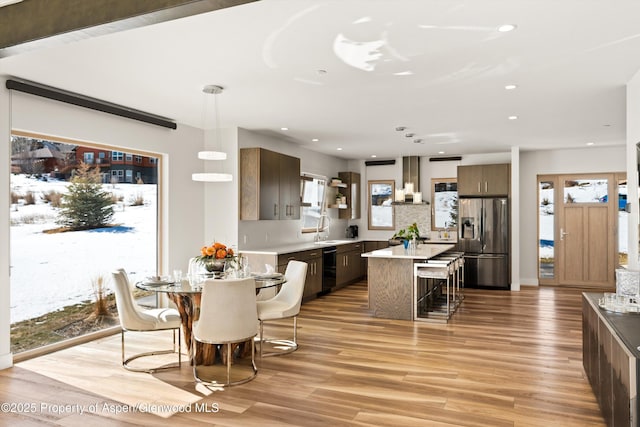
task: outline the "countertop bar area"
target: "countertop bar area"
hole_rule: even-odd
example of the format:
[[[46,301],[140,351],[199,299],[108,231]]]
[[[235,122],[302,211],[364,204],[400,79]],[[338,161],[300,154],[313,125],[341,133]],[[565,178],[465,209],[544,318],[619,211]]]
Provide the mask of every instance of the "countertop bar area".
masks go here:
[[[401,245],[373,251],[361,255],[368,258],[369,307],[374,317],[405,320],[413,320],[413,262],[425,261],[454,248],[454,245],[446,244],[423,244],[414,249],[406,249]]]

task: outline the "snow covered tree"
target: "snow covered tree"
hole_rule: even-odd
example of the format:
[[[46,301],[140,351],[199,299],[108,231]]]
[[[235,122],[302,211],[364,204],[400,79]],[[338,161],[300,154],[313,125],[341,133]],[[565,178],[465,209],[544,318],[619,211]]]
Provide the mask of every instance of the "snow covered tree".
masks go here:
[[[89,164],[81,163],[79,167],[75,172],[68,189],[68,193],[63,196],[62,206],[60,212],[59,223],[73,230],[80,230],[96,228],[107,226],[113,217],[114,213],[111,195],[103,190],[100,181],[100,171],[98,166],[91,171]]]

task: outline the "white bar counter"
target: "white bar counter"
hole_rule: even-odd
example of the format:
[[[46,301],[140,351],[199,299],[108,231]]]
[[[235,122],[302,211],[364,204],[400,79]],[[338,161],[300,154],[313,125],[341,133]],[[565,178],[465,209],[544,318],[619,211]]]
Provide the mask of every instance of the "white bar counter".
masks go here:
[[[407,249],[400,245],[361,254],[368,259],[368,272],[369,306],[374,317],[407,320],[413,320],[413,262],[422,262],[454,248],[453,244],[420,244],[415,250]]]

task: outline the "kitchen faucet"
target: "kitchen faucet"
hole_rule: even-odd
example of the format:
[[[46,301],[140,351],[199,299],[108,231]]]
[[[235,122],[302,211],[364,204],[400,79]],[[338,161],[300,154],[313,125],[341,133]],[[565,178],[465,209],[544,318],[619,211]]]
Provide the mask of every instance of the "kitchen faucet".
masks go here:
[[[324,224],[323,219],[324,218],[326,218],[326,225],[327,223],[326,231],[327,231],[326,235],[322,240],[327,240],[329,235],[330,235],[330,230],[331,220],[329,216],[325,213],[322,213],[318,219],[317,225],[316,228],[316,234],[314,240],[315,242],[319,242],[321,240],[320,236],[321,226],[321,224]]]

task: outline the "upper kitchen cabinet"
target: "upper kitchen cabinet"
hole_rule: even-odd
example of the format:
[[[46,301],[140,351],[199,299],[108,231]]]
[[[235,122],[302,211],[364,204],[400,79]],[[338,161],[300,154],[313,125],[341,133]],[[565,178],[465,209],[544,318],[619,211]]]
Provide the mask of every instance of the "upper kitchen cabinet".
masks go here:
[[[240,175],[241,197],[240,220],[277,220],[300,219],[300,159],[261,148],[246,148],[240,150]]]
[[[490,165],[482,165],[458,166],[457,173],[457,188],[459,196],[506,196],[510,194],[510,164],[492,164]]]
[[[361,215],[360,194],[360,174],[353,172],[339,172],[339,177],[347,186],[345,190],[347,209],[341,210],[339,212],[339,219],[360,219]]]

